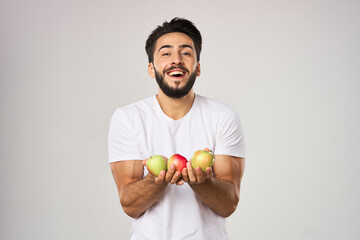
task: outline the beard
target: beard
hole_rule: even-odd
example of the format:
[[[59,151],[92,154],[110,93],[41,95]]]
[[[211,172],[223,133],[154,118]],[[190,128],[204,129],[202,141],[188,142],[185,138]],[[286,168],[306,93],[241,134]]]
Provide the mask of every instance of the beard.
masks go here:
[[[160,88],[166,96],[167,96],[171,98],[181,98],[187,95],[192,88],[195,82],[196,78],[196,71],[195,71],[190,75],[186,84],[186,85],[180,88],[175,88],[171,87],[166,83],[164,79],[165,72],[164,70],[164,75],[161,75],[155,68],[155,77],[158,84]]]

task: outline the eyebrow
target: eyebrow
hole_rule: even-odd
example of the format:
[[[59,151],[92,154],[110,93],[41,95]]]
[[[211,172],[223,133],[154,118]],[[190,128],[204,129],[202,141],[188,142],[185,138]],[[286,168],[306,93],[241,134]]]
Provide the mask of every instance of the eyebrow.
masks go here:
[[[185,44],[181,45],[180,44],[179,48],[192,48],[190,49],[194,50],[192,46]],[[161,49],[166,48],[172,48],[175,46],[169,45],[164,45],[160,47],[158,51],[158,53]]]

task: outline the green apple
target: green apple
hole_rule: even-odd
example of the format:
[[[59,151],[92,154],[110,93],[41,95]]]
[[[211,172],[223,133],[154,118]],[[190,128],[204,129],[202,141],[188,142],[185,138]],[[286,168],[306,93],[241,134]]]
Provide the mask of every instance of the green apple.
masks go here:
[[[194,153],[191,160],[191,164],[194,169],[197,167],[199,167],[204,171],[205,171],[207,167],[211,167],[213,164],[214,160],[214,156],[212,152],[207,148],[203,150],[199,150]]]
[[[165,158],[159,155],[152,155],[146,162],[146,166],[149,172],[153,175],[158,176],[162,170],[165,170],[166,172],[166,163]]]

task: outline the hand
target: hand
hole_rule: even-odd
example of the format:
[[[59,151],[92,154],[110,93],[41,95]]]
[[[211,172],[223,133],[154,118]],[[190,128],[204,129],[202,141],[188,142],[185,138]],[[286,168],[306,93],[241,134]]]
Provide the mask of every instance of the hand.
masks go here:
[[[189,161],[186,166],[187,167],[182,170],[182,179],[186,182],[190,184],[198,184],[202,183],[206,180],[211,178],[212,176],[212,169],[209,167],[205,169],[205,171],[204,173],[200,167],[196,167],[196,169],[193,169],[191,165],[190,161]]]
[[[166,172],[165,181],[171,184],[175,184],[180,186],[183,185],[183,181],[181,181],[181,174],[180,172],[175,170],[175,166],[176,165],[172,164],[170,165],[170,169]]]
[[[184,184],[183,183],[181,180],[181,174],[180,172],[175,170],[175,165],[173,164],[171,164],[170,169],[167,171],[162,170],[157,177],[155,175],[155,183],[158,184],[166,183],[175,184],[175,183],[180,186]],[[142,164],[144,165],[142,166],[146,166],[146,161],[150,158],[146,158],[148,159],[143,160]],[[162,156],[165,160],[166,166],[169,159],[164,156]]]

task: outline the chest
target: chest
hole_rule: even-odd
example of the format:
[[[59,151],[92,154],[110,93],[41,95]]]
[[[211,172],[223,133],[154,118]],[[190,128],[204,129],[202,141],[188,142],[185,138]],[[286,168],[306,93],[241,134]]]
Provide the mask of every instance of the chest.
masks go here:
[[[155,154],[163,155],[169,158],[172,155],[176,153],[184,156],[189,160],[194,152],[197,150],[205,148],[214,149],[216,142],[216,127],[204,118],[197,116],[179,121],[170,122],[155,116],[141,118],[141,121],[137,121],[138,125],[134,127],[138,146],[144,158],[148,157]]]

